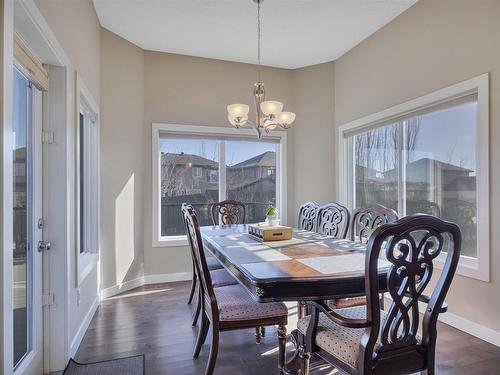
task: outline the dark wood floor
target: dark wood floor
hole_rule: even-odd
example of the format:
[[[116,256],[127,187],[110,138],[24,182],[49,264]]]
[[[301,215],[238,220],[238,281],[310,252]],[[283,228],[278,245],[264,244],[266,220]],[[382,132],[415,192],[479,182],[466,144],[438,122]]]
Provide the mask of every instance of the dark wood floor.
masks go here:
[[[192,306],[185,305],[190,283],[183,283],[161,284],[145,286],[103,301],[88,330],[76,355],[76,360],[83,362],[90,362],[141,354],[146,355],[146,375],[161,374],[190,375],[203,374],[209,347],[206,343],[198,360],[194,360],[191,355],[197,329],[191,327],[190,320]],[[500,349],[483,341],[441,323],[439,330],[437,362],[437,373],[444,375],[487,375],[500,374]],[[253,330],[222,333],[218,359],[215,374],[239,375],[258,375],[277,374],[277,342],[274,330],[269,330],[261,345],[255,345]],[[295,325],[296,319],[295,309],[291,307],[290,329]],[[335,370],[324,368],[314,374],[335,374]]]

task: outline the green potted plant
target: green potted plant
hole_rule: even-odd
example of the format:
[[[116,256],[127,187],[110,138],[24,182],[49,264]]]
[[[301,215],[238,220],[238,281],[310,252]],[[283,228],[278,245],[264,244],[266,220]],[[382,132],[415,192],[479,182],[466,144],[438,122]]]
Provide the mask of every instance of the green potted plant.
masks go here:
[[[271,226],[275,226],[279,225],[280,221],[279,216],[278,218],[279,212],[277,208],[273,206],[269,206],[266,211],[266,217],[269,225]]]

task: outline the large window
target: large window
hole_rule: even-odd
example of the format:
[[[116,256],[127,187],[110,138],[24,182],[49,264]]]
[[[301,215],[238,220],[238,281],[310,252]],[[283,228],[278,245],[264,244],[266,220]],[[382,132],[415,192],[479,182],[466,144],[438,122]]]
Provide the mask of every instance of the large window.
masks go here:
[[[153,175],[154,185],[158,190],[154,192],[153,204],[155,213],[154,233],[156,245],[177,243],[184,240],[185,229],[180,210],[182,202],[190,202],[195,208],[201,225],[212,225],[210,209],[213,203],[226,199],[238,200],[246,204],[246,223],[264,222],[266,208],[271,205],[281,208],[281,218],[285,217],[281,206],[282,198],[280,180],[282,153],[284,149],[284,135],[277,132],[259,141],[254,134],[245,130],[240,133],[228,132],[227,128],[214,128],[153,124],[153,160],[156,179]]]
[[[488,230],[487,217],[484,211],[484,197],[479,192],[489,188],[483,185],[487,174],[487,150],[485,159],[483,147],[487,147],[478,140],[484,138],[484,112],[484,94],[477,88],[466,90],[459,95],[450,95],[446,98],[446,89],[441,91],[443,99],[425,104],[426,97],[415,101],[415,110],[408,106],[408,111],[374,121],[369,117],[364,125],[362,119],[342,127],[343,147],[343,165],[341,169],[347,178],[343,188],[345,199],[351,207],[360,207],[372,204],[381,204],[397,211],[400,217],[417,213],[431,214],[456,223],[462,231],[461,265],[479,271],[479,262],[485,263],[487,256],[482,250],[481,239]]]

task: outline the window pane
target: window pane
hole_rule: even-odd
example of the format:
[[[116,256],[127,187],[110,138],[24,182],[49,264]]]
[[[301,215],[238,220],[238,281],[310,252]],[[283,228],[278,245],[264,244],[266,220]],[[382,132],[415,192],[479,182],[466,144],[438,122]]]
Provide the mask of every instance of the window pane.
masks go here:
[[[463,238],[462,247],[462,255],[476,257],[476,234],[477,230],[476,215],[476,101],[441,110],[420,116],[407,121],[406,147],[407,151],[406,166],[406,214],[421,213],[432,214],[454,222],[460,226]]]
[[[265,213],[266,209],[269,205],[276,206],[276,157],[277,145],[273,143],[244,141],[232,141],[226,141],[226,159],[227,199],[242,201],[246,206],[246,223],[253,223],[265,221]]]
[[[219,163],[219,152],[218,141],[214,140],[163,138],[160,141],[161,165],[161,236],[184,235],[185,229],[181,214],[181,206],[183,202],[191,203],[196,211],[200,225],[212,225],[210,208],[213,203],[218,201],[219,191],[218,177]]]
[[[28,117],[29,109],[29,81],[15,69],[14,75],[13,110],[13,222],[13,338],[14,366],[18,364],[29,350],[29,314],[31,307],[29,296],[30,289],[30,266],[32,254],[30,244],[30,240],[31,196],[32,173],[30,168],[31,160],[30,134],[31,124]]]
[[[354,174],[355,188],[354,186],[355,204],[356,207],[362,207],[372,204],[380,204],[396,210],[398,209],[398,163],[399,154],[397,150],[399,135],[399,126],[395,124],[375,129],[353,136],[353,146],[355,167]]]

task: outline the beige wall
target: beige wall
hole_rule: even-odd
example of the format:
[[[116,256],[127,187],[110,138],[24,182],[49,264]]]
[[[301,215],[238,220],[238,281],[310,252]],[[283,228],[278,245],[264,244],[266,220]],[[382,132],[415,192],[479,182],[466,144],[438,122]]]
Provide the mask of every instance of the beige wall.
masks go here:
[[[306,200],[327,201],[336,197],[335,165],[335,146],[336,126],[488,71],[491,72],[491,137],[499,140],[500,132],[497,125],[500,113],[497,97],[500,85],[500,52],[495,46],[500,35],[500,3],[491,1],[442,1],[420,0],[417,4],[333,63],[328,63],[292,71],[288,70],[264,68],[263,79],[268,89],[268,97],[281,100],[297,113],[297,121],[289,137],[288,184],[288,221],[294,224],[297,205]],[[256,76],[256,66],[206,59],[145,51],[143,68],[136,48],[107,32],[102,32],[103,54],[107,46],[116,48],[115,55],[133,51],[133,62],[125,64],[123,75],[138,75],[136,92],[140,93],[141,66],[144,74],[144,117],[142,129],[135,125],[140,116],[140,105],[133,105],[133,119],[125,127],[132,130],[138,146],[131,150],[129,140],[116,141],[111,134],[120,128],[121,117],[115,113],[121,103],[103,100],[102,112],[111,115],[102,125],[112,127],[109,134],[103,137],[102,146],[112,179],[115,175],[112,165],[119,162],[121,150],[128,149],[131,169],[119,168],[118,181],[101,199],[111,199],[109,216],[103,222],[102,230],[111,231],[107,241],[103,241],[103,272],[112,272],[104,278],[106,286],[119,281],[113,273],[119,249],[114,242],[116,215],[112,203],[130,175],[139,176],[138,166],[143,166],[142,177],[144,198],[142,203],[144,270],[145,275],[185,272],[191,268],[186,248],[151,248],[151,122],[220,126],[227,126],[225,106],[233,102],[252,102],[251,88]],[[500,258],[495,250],[500,244],[500,236],[492,230],[492,283],[488,284],[460,276],[455,279],[449,298],[451,312],[499,331],[500,303],[497,299],[499,283],[495,270],[500,264]],[[500,152],[491,147],[491,187],[499,183]],[[111,52],[109,57],[103,57],[103,71],[114,70]],[[120,78],[120,74],[103,80],[103,87],[113,87]],[[491,200],[492,210],[499,206],[500,196],[492,189]],[[134,253],[138,262],[141,255],[138,235],[134,239]],[[132,93],[126,95],[125,102],[130,104],[140,96]],[[139,215],[140,204],[135,193],[134,215]],[[128,224],[137,232],[141,226],[135,221]],[[497,219],[492,215],[491,228],[498,227]],[[124,93],[125,86],[117,86],[116,92]],[[134,185],[138,190],[139,181],[134,178]],[[112,95],[103,89],[101,95]]]
[[[70,79],[68,83],[69,95],[73,101],[69,110],[74,111],[75,71],[78,71],[94,98],[99,105],[100,93],[100,25],[93,4],[91,0],[34,0],[50,28],[61,45],[70,62]],[[80,301],[78,301],[78,292],[73,281],[76,279],[76,250],[74,233],[70,233],[70,246],[67,250],[70,257],[70,299],[69,303],[70,341],[74,337],[93,303],[97,297],[97,287],[98,277],[96,268],[88,275],[79,287]],[[74,221],[76,217],[75,212],[75,202],[71,201],[69,209],[69,217]],[[75,127],[70,127],[68,131],[69,139],[75,140]],[[74,153],[72,160],[67,161],[71,167],[75,165]],[[70,178],[68,183],[74,190],[74,179]],[[71,146],[76,150],[74,142]],[[75,118],[74,112],[70,117]]]
[[[145,52],[145,117],[144,130],[148,138],[148,143],[145,164],[145,229],[144,253],[146,274],[158,274],[184,272],[191,270],[191,264],[187,248],[152,248],[151,209],[151,122],[215,126],[228,126],[226,105],[234,102],[253,103],[252,93],[253,85],[257,78],[257,68],[253,65],[155,52]],[[292,74],[290,70],[271,68],[262,68],[262,79],[266,86],[268,99],[276,99],[282,101],[291,110],[293,99]],[[288,173],[287,177],[289,202],[293,202],[293,131],[289,132]],[[293,217],[290,204],[288,218]]]
[[[490,72],[490,139],[500,140],[500,50],[499,46],[500,32],[500,1],[449,1],[421,0],[414,6],[340,58],[335,63],[335,125],[339,125],[486,72]],[[500,209],[500,185],[500,149],[492,143],[490,148],[491,224],[491,284],[464,277],[456,276],[448,298],[450,311],[465,318],[500,331],[500,279],[497,272],[500,267],[500,234],[497,229],[500,225],[500,217],[494,214]]]
[[[334,150],[334,62],[322,64],[295,70],[293,72],[294,110],[297,116],[294,126],[294,190],[293,211],[296,215],[299,205],[307,201],[316,201],[321,204],[333,200],[335,196],[334,161],[332,157]],[[292,223],[296,224],[295,215]]]
[[[101,279],[101,287],[106,288],[143,275],[144,214],[145,192],[146,139],[150,138],[144,126],[144,56],[143,50],[103,28],[101,34],[101,130],[100,135],[101,167],[101,260],[103,267]]]

